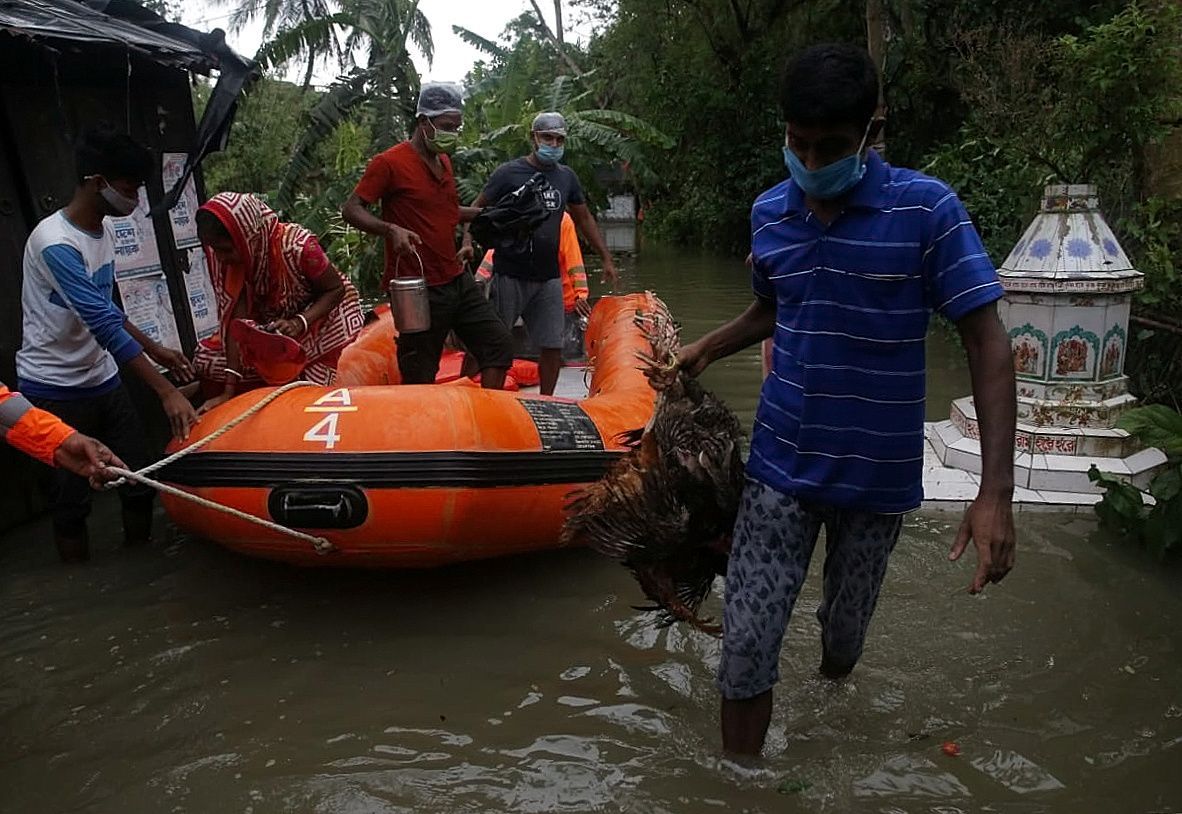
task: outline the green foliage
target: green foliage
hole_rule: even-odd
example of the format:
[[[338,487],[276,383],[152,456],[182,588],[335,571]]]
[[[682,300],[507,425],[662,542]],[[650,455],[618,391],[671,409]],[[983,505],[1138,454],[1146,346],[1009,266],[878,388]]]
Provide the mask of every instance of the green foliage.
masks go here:
[[[629,113],[604,108],[599,97],[600,85],[595,71],[574,75],[550,41],[537,38],[537,21],[529,13],[514,20],[505,32],[510,42],[502,45],[456,26],[455,31],[490,57],[475,67],[468,77],[469,94],[465,103],[464,132],[461,145],[454,158],[461,200],[473,201],[497,165],[530,152],[529,131],[533,116],[542,111],[561,111],[567,122],[566,162],[578,174],[592,200],[604,201],[604,192],[597,180],[601,169],[623,163],[633,184],[642,187],[656,183],[652,157],[674,146],[673,140],[650,122]]]
[[[1047,169],[1059,183],[1097,183],[1108,215],[1117,222],[1137,203],[1145,177],[1145,148],[1160,141],[1180,114],[1178,89],[1182,82],[1182,8],[1164,0],[1144,5],[1134,0],[1107,22],[1088,27],[1082,34],[1051,39],[1016,28],[998,31],[993,28],[965,31],[960,40],[964,57],[960,93],[973,106],[963,131],[1000,148],[993,160],[1000,173],[1010,174],[1030,163]]]
[[[1016,31],[1048,41],[1062,35],[1079,34],[1091,24],[1108,20],[1124,6],[1124,0],[1047,0],[1034,4],[1021,0],[885,0],[890,36],[884,72],[885,95],[888,108],[888,151],[892,161],[903,166],[923,166],[942,145],[956,142],[977,101],[965,89],[965,50],[970,41],[978,38],[991,45],[997,54],[1004,55],[1008,46],[997,34]]]
[[[672,240],[741,253],[747,252],[749,208],[759,191],[783,179],[785,173],[779,148],[784,136],[777,111],[778,76],[784,57],[806,43],[828,39],[861,40],[865,23],[849,4],[832,0],[737,3],[719,0],[619,0],[609,12],[611,21],[589,44],[589,61],[595,67],[606,106],[639,114],[660,126],[679,146],[653,160],[658,182],[646,186],[643,199],[647,227]]]
[[[1145,492],[1124,481],[1100,473],[1094,465],[1089,472],[1089,479],[1106,490],[1104,497],[1095,509],[1103,524],[1137,541],[1159,558],[1182,551],[1182,415],[1160,404],[1131,409],[1118,421],[1118,426],[1128,431],[1144,444],[1162,449],[1167,454],[1167,464],[1153,479]],[[1150,508],[1143,498],[1150,495],[1155,502]]]
[[[955,140],[935,151],[922,170],[949,183],[966,203],[976,226],[994,263],[1000,265],[1020,237],[1037,208],[1037,191],[1052,179],[1047,170],[1024,155],[1008,155],[1005,146],[983,137],[975,137],[968,127]]]
[[[894,164],[926,167],[961,189],[995,259],[1004,257],[1022,229],[1047,179],[1097,180],[1114,222],[1131,210],[1142,181],[1141,148],[1157,139],[1172,115],[1166,100],[1176,97],[1177,10],[1165,2],[1053,0],[1032,5],[1021,0],[883,0],[887,29],[884,80],[888,112],[887,151]],[[866,3],[835,0],[734,3],[727,0],[584,0],[579,4],[605,21],[583,62],[596,68],[605,104],[653,120],[681,146],[661,159],[659,183],[647,189],[646,224],[673,239],[746,252],[749,205],[759,191],[785,177],[778,149],[783,133],[777,107],[779,74],[783,60],[799,48],[820,41],[866,42]]]
[[[384,246],[382,242],[344,223],[340,211],[343,202],[348,198],[371,155],[372,135],[367,125],[345,121],[318,150],[320,168],[305,180],[302,191],[293,202],[289,212],[289,219],[299,223],[317,234],[331,261],[356,284],[361,294],[372,296],[378,292],[384,265]]]
[[[1137,329],[1134,322],[1126,355],[1125,375],[1129,377],[1129,388],[1145,403],[1161,403],[1178,407],[1182,404],[1182,343],[1177,335],[1167,331],[1145,328]]]
[[[298,87],[290,83],[264,77],[256,82],[245,92],[232,128],[227,151],[210,155],[202,165],[207,193],[212,194],[223,191],[274,192],[282,178],[301,125],[302,117],[315,101],[315,96],[302,94]],[[199,109],[203,107],[209,95],[209,85],[199,84],[195,95]]]
[[[419,88],[419,78],[407,51],[409,40],[430,59],[433,52],[429,23],[418,8],[419,0],[342,0],[340,13],[349,26],[345,41],[345,51],[365,50],[367,57],[365,68],[355,67],[331,86],[308,113],[306,126],[296,143],[276,194],[276,203],[283,209],[291,208],[308,177],[316,172],[319,146],[347,121],[366,121],[370,128],[374,152],[398,140],[409,129]]]
[[[1065,158],[1075,159],[1075,166],[1068,168],[1079,178],[1107,181],[1110,197],[1115,199],[1122,183],[1136,185],[1142,181],[1145,147],[1161,141],[1182,114],[1182,7],[1170,0],[1148,0],[1130,3],[1108,22],[1089,28],[1082,37],[1068,36],[1060,38],[1050,54],[1057,69],[1052,78],[1062,83],[1055,108],[1057,133],[1075,138],[1063,140],[1067,147]],[[1104,172],[1115,169],[1122,178],[1105,177]]]
[[[1162,405],[1152,405],[1133,409],[1124,414],[1118,422],[1118,426],[1134,435],[1145,445],[1159,448],[1173,459],[1182,459],[1182,414]]]
[[[1147,149],[1162,140],[1182,116],[1182,6],[1162,0],[1125,2],[1109,19],[1095,21],[1072,34],[1050,37],[1026,25],[962,30],[957,41],[961,56],[958,92],[971,107],[962,129],[931,154],[924,168],[956,187],[977,224],[995,261],[1004,260],[1032,213],[1045,182],[1095,183],[1099,188],[1102,207],[1136,268],[1145,274],[1145,286],[1135,297],[1135,313],[1171,322],[1182,307],[1182,201],[1146,197]],[[1182,345],[1175,336],[1135,332],[1127,357],[1132,390],[1142,398],[1177,403],[1182,397]]]
[[[336,13],[305,20],[280,30],[260,47],[254,58],[264,71],[281,67],[296,59],[306,59],[314,67],[316,60],[326,53],[341,52],[337,39],[337,34],[349,25],[351,19],[348,14]]]
[[[1127,251],[1131,251],[1137,260],[1137,268],[1145,274],[1145,286],[1137,295],[1137,301],[1151,311],[1177,315],[1182,301],[1182,200],[1170,200],[1152,196],[1134,208],[1130,214],[1119,222],[1118,228]]]

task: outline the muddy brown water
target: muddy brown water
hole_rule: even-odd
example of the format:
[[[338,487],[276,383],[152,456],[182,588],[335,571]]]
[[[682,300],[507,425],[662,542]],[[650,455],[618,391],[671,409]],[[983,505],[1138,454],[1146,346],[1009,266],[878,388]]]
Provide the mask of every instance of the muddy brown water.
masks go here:
[[[958,517],[931,511],[911,515],[895,554],[864,660],[849,683],[834,687],[816,678],[818,571],[811,575],[790,627],[766,759],[751,769],[719,759],[713,674],[719,643],[686,629],[659,630],[630,606],[641,598],[626,571],[586,551],[563,551],[419,573],[356,573],[299,569],[237,557],[212,544],[173,535],[161,517],[158,544],[140,551],[119,548],[116,510],[107,499],[95,511],[93,562],[73,569],[57,565],[45,521],[25,527],[0,539],[0,812],[341,812],[908,812],[1161,812],[1182,810],[1182,603],[1178,576],[1099,530],[1089,516],[1021,515],[1019,566],[1007,581],[975,599],[963,593],[971,568],[944,559]],[[661,292],[692,338],[747,302],[746,272],[738,262],[651,247],[627,268],[627,278]],[[936,332],[931,343],[930,419],[944,415],[949,399],[968,391],[956,344]],[[759,357],[751,351],[719,365],[705,377],[749,422],[758,392]],[[946,741],[959,746],[959,757],[943,754]]]

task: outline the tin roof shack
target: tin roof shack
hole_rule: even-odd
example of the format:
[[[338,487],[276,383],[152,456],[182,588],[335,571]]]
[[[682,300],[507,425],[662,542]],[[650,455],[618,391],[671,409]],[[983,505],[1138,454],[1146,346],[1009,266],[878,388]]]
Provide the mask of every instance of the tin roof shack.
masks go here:
[[[73,144],[80,131],[101,121],[122,129],[153,150],[158,160],[169,153],[190,155],[184,178],[207,152],[224,147],[240,89],[253,75],[256,66],[227,48],[221,30],[206,34],[166,21],[130,0],[0,0],[0,380],[15,386],[14,356],[21,343],[20,291],[24,242],[35,224],[68,202],[74,190]],[[122,283],[116,288],[141,300],[154,295],[155,305],[139,301],[140,308],[172,313],[176,338],[187,353],[193,351],[195,333],[186,279],[188,252],[178,244],[168,206],[177,200],[172,194],[166,202],[160,171],[146,185],[153,212],[141,216],[139,240],[147,252],[151,280],[129,287]],[[32,482],[30,465],[0,443],[0,469],[6,489],[0,489],[0,529],[25,521],[42,502]],[[135,381],[128,383],[157,449],[168,435],[155,397]],[[200,124],[195,121],[190,88],[191,73],[208,75],[216,70],[220,77]],[[154,240],[160,258],[156,263],[147,244]]]

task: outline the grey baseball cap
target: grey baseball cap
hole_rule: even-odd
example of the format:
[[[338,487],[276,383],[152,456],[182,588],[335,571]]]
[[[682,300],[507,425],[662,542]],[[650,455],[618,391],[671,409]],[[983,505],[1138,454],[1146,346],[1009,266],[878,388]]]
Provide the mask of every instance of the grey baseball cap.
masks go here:
[[[427,83],[422,86],[418,100],[416,115],[426,116],[430,118],[448,113],[462,113],[462,92],[459,86],[451,83]]]
[[[564,118],[559,112],[544,112],[538,114],[533,120],[531,128],[531,132],[538,133],[549,133],[566,136],[566,123]]]

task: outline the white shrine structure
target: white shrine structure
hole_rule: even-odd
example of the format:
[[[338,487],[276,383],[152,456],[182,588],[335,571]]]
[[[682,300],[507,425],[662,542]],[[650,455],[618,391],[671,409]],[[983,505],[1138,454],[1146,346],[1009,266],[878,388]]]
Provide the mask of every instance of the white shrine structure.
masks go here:
[[[1087,478],[1091,466],[1144,488],[1166,458],[1159,449],[1143,449],[1128,433],[1114,426],[1119,416],[1137,402],[1128,391],[1124,370],[1132,293],[1143,285],[1143,275],[1133,268],[1100,211],[1094,185],[1057,185],[1046,187],[1041,208],[998,272],[1006,294],[998,304],[1000,318],[1010,339],[1017,379],[1017,430],[1014,440],[1015,502],[1054,506],[1091,505],[1102,493]],[[937,459],[924,475],[929,501],[972,499],[976,490],[967,488],[981,471],[978,416],[971,396],[953,401],[949,420],[927,425],[928,450]],[[968,476],[968,481],[947,473],[951,470]]]

